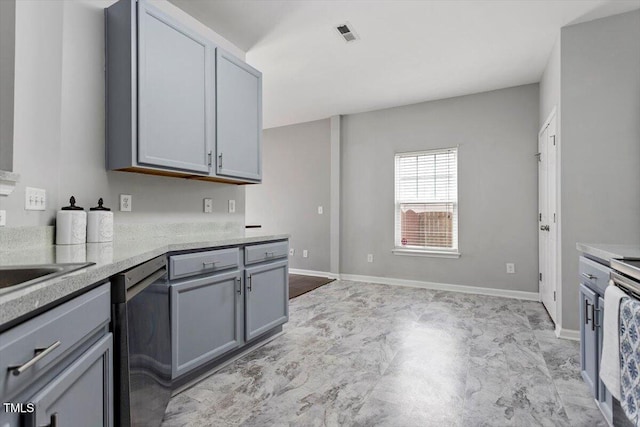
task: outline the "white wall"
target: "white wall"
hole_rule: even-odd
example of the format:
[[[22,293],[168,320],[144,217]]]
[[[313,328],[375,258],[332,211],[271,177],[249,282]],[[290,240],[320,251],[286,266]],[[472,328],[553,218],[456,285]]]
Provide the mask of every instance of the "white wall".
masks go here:
[[[538,84],[534,84],[489,92],[371,112],[344,116],[342,130],[341,273],[397,278],[533,292],[538,290],[537,272],[537,164],[536,160],[539,105]],[[459,146],[459,245],[462,256],[458,259],[399,256],[391,253],[394,243],[394,153],[440,148]],[[505,265],[508,261],[516,264],[516,274],[506,274]],[[367,253],[374,254],[374,263],[367,263]]]
[[[328,272],[330,268],[330,150],[330,119],[317,121],[270,129],[263,131],[263,181],[261,185],[246,186],[246,223],[261,225],[265,231],[290,233],[290,248],[295,248],[295,255],[289,258],[291,268]],[[307,248],[309,257],[304,259],[301,252]],[[323,206],[323,214],[319,215],[317,211],[318,206]]]
[[[244,224],[244,186],[194,181],[121,172],[106,172],[104,164],[104,24],[103,9],[114,1],[79,0],[62,2],[42,0],[36,1],[22,0],[17,3],[16,18],[15,141],[14,146],[14,171],[22,175],[17,188],[9,197],[0,198],[1,208],[7,210],[8,226],[52,225],[57,208],[68,204],[69,195],[74,195],[85,209],[95,205],[98,198],[103,197],[107,205],[117,210],[118,194],[133,194],[133,213],[115,213],[115,222],[168,222],[229,220]],[[165,1],[154,2],[178,19],[189,22],[234,54],[244,57],[243,53],[179,9]],[[46,212],[24,211],[24,191],[25,185],[47,189],[48,207]],[[213,197],[215,214],[202,214],[203,197]],[[226,214],[228,199],[236,199],[236,214]]]
[[[640,243],[640,130],[640,10],[623,14],[563,28],[561,36],[561,108],[562,134],[560,144],[561,153],[562,289],[563,328],[579,329],[578,290],[578,254],[575,242],[608,243]]]

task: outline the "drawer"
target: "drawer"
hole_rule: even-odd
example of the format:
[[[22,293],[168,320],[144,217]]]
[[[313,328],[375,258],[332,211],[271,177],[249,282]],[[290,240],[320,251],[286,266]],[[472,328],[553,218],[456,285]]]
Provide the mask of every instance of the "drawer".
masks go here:
[[[609,282],[611,269],[607,266],[598,263],[585,257],[581,256],[579,262],[579,274],[580,282],[590,287],[595,290],[600,294],[603,295]]]
[[[101,328],[105,328],[110,319],[110,284],[105,284],[4,332],[0,338],[0,393],[5,399],[37,379],[65,355],[84,342]],[[11,366],[21,366],[33,359],[36,355],[36,349],[50,349],[36,362],[16,376],[7,369]]]
[[[271,260],[273,259],[284,258],[288,256],[288,241],[282,241],[278,242],[247,246],[245,248],[245,264],[252,264]]]
[[[169,279],[176,279],[201,274],[214,272],[232,268],[236,268],[239,264],[239,248],[224,249],[205,251],[180,255],[174,255],[170,257],[170,268]]]

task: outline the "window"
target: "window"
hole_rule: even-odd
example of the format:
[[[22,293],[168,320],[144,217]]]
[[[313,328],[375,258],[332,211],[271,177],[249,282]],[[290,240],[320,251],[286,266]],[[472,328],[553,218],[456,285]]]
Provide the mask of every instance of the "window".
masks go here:
[[[395,155],[395,248],[394,253],[435,254],[458,256],[458,214],[457,191],[457,148],[443,149],[409,153],[400,153]]]

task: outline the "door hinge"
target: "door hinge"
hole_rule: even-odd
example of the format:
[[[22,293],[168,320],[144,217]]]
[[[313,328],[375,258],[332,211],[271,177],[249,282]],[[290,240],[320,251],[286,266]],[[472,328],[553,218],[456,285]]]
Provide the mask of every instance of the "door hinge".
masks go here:
[[[556,291],[554,291],[553,294],[553,300],[556,301]]]
[[[539,213],[539,220],[541,223],[542,219],[542,215],[543,214]]]
[[[553,214],[553,220],[555,224],[556,222],[556,213]]]
[[[556,135],[552,135],[551,137],[553,138],[553,144],[555,147],[556,143]]]
[[[542,273],[539,273],[539,281],[542,281]]]

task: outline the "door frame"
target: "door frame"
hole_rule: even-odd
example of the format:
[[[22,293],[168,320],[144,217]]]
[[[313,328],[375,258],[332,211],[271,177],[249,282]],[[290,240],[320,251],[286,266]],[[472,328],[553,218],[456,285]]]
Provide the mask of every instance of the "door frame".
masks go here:
[[[562,319],[562,308],[561,253],[561,230],[560,181],[561,177],[560,170],[560,145],[558,109],[555,105],[538,132],[538,148],[540,139],[549,126],[554,122],[555,126],[554,133],[555,151],[555,167],[553,171],[555,175],[555,222],[553,222],[552,212],[550,214],[549,223],[554,223],[549,233],[553,233],[555,240],[555,258],[553,262],[555,272],[549,266],[546,270],[551,271],[547,278],[553,280],[556,295],[554,313],[555,317],[554,320],[556,327],[556,336],[561,329]],[[539,298],[542,303],[542,296],[539,281]],[[538,260],[540,266],[540,253],[538,253]],[[538,196],[540,196],[540,188],[538,188]],[[538,212],[540,212],[540,206],[538,202]],[[538,228],[542,223],[538,221]],[[552,196],[547,194],[548,198]],[[537,232],[540,233],[539,227]]]

